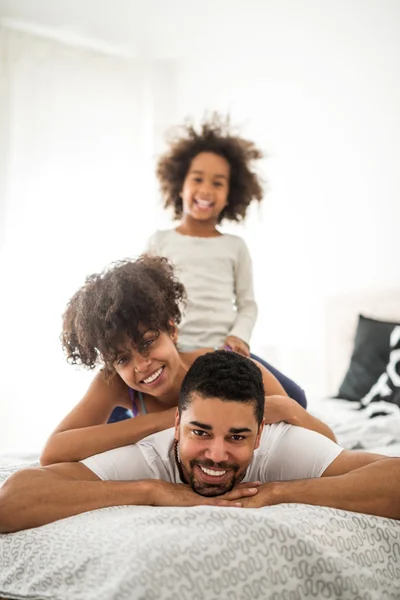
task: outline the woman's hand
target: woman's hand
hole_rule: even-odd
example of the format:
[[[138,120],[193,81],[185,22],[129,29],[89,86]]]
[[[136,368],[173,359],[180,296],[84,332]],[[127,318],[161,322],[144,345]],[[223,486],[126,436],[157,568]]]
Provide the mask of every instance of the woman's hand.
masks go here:
[[[292,425],[299,426],[321,434],[335,442],[336,438],[330,427],[309,413],[298,403],[294,400],[286,396],[275,395],[265,396],[265,401],[264,416],[266,424],[273,424],[282,421]]]
[[[299,415],[299,408],[302,408],[297,402],[287,396],[273,395],[271,396],[266,396],[265,401],[264,416],[266,424],[271,424],[283,421],[292,425],[301,425],[301,419]]]
[[[249,347],[244,341],[239,338],[235,336],[228,336],[225,340],[224,344],[225,346],[229,346],[232,350],[246,357],[249,357],[250,355]]]

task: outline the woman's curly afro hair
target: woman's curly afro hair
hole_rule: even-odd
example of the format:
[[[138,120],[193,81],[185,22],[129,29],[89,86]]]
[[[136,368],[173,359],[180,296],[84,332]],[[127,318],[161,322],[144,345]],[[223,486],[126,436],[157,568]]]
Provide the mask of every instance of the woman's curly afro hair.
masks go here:
[[[137,347],[141,348],[143,332],[149,329],[170,332],[174,324],[179,325],[182,316],[181,307],[185,301],[186,295],[184,286],[175,278],[172,265],[166,258],[143,255],[136,260],[121,261],[112,265],[101,273],[88,276],[85,283],[70,300],[63,316],[62,345],[69,362],[73,364],[80,364],[92,369],[99,364],[103,364],[105,376],[110,376],[114,371],[113,364],[116,358],[119,346],[125,344],[128,337]]]
[[[252,169],[252,163],[263,157],[263,153],[257,148],[253,142],[234,135],[231,129],[229,116],[225,120],[215,112],[209,119],[205,118],[198,131],[192,123],[188,122],[174,130],[169,137],[169,150],[159,158],[157,169],[157,176],[159,180],[165,208],[173,207],[174,213],[174,219],[182,218],[183,208],[182,200],[180,196],[185,178],[189,170],[192,160],[199,154],[203,152],[211,152],[221,156],[226,159],[230,166],[230,178],[228,200],[228,204],[222,212],[219,218],[219,223],[224,219],[232,221],[240,221],[244,219],[248,207],[253,199],[260,202],[263,197],[263,190],[261,180]]]

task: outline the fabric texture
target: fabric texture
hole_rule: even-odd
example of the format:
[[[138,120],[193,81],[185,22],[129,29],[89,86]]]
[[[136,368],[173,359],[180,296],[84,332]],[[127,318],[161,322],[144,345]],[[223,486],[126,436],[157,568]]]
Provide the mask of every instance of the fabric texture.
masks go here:
[[[396,326],[391,333],[390,338],[390,352],[388,362],[384,371],[365,396],[360,401],[361,408],[370,407],[370,417],[388,413],[386,412],[394,409],[394,406],[388,408],[388,404],[394,405],[400,409],[400,326]]]
[[[378,378],[385,370],[388,361],[390,349],[389,337],[394,327],[400,323],[396,323],[377,320],[360,315],[356,332],[354,347],[349,367],[336,397],[354,401],[360,401],[369,391]]]
[[[301,504],[285,504],[259,509],[243,509],[208,507],[164,508],[125,506],[92,511],[38,528],[0,536],[0,597],[16,600],[127,600],[133,599],[182,600],[255,600],[301,600],[305,598],[332,599],[398,600],[400,596],[400,522],[384,518]]]
[[[282,423],[264,426],[259,448],[255,450],[253,459],[248,468],[243,481],[256,481],[267,482],[319,477],[323,472],[340,453],[342,448],[327,438],[312,431]],[[175,483],[181,482],[173,453],[174,427],[147,437],[137,443],[104,452],[80,461],[103,480],[121,480],[158,479]]]
[[[171,229],[155,232],[148,241],[148,253],[169,258],[175,267],[176,275],[185,286],[188,297],[187,307],[179,331],[179,347],[183,350],[191,350],[203,347],[221,347],[228,335],[236,336],[248,343],[257,317],[257,307],[254,297],[251,256],[243,239],[238,236],[226,234],[210,238],[203,238],[183,235]]]

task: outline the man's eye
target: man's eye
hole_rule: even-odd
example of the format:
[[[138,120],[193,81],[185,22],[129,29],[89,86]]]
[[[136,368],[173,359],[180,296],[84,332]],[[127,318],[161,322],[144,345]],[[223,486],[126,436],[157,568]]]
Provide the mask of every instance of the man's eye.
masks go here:
[[[237,435],[232,435],[231,438],[232,441],[236,442],[245,440],[245,437],[241,435],[235,434]]]
[[[204,437],[209,434],[203,430],[192,430],[192,433],[196,436],[200,437]]]

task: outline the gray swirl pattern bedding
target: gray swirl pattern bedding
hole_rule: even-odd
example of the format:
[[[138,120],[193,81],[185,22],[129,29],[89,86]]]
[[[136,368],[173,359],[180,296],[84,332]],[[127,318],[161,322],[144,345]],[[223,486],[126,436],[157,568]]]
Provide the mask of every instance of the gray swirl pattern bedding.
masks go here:
[[[68,518],[43,527],[14,534],[0,535],[0,598],[42,600],[123,600],[127,599],[166,600],[199,600],[226,599],[230,600],[327,598],[358,599],[400,599],[400,522],[396,521],[337,510],[300,504],[287,504],[255,510],[203,507],[181,508],[121,507],[103,509]]]

